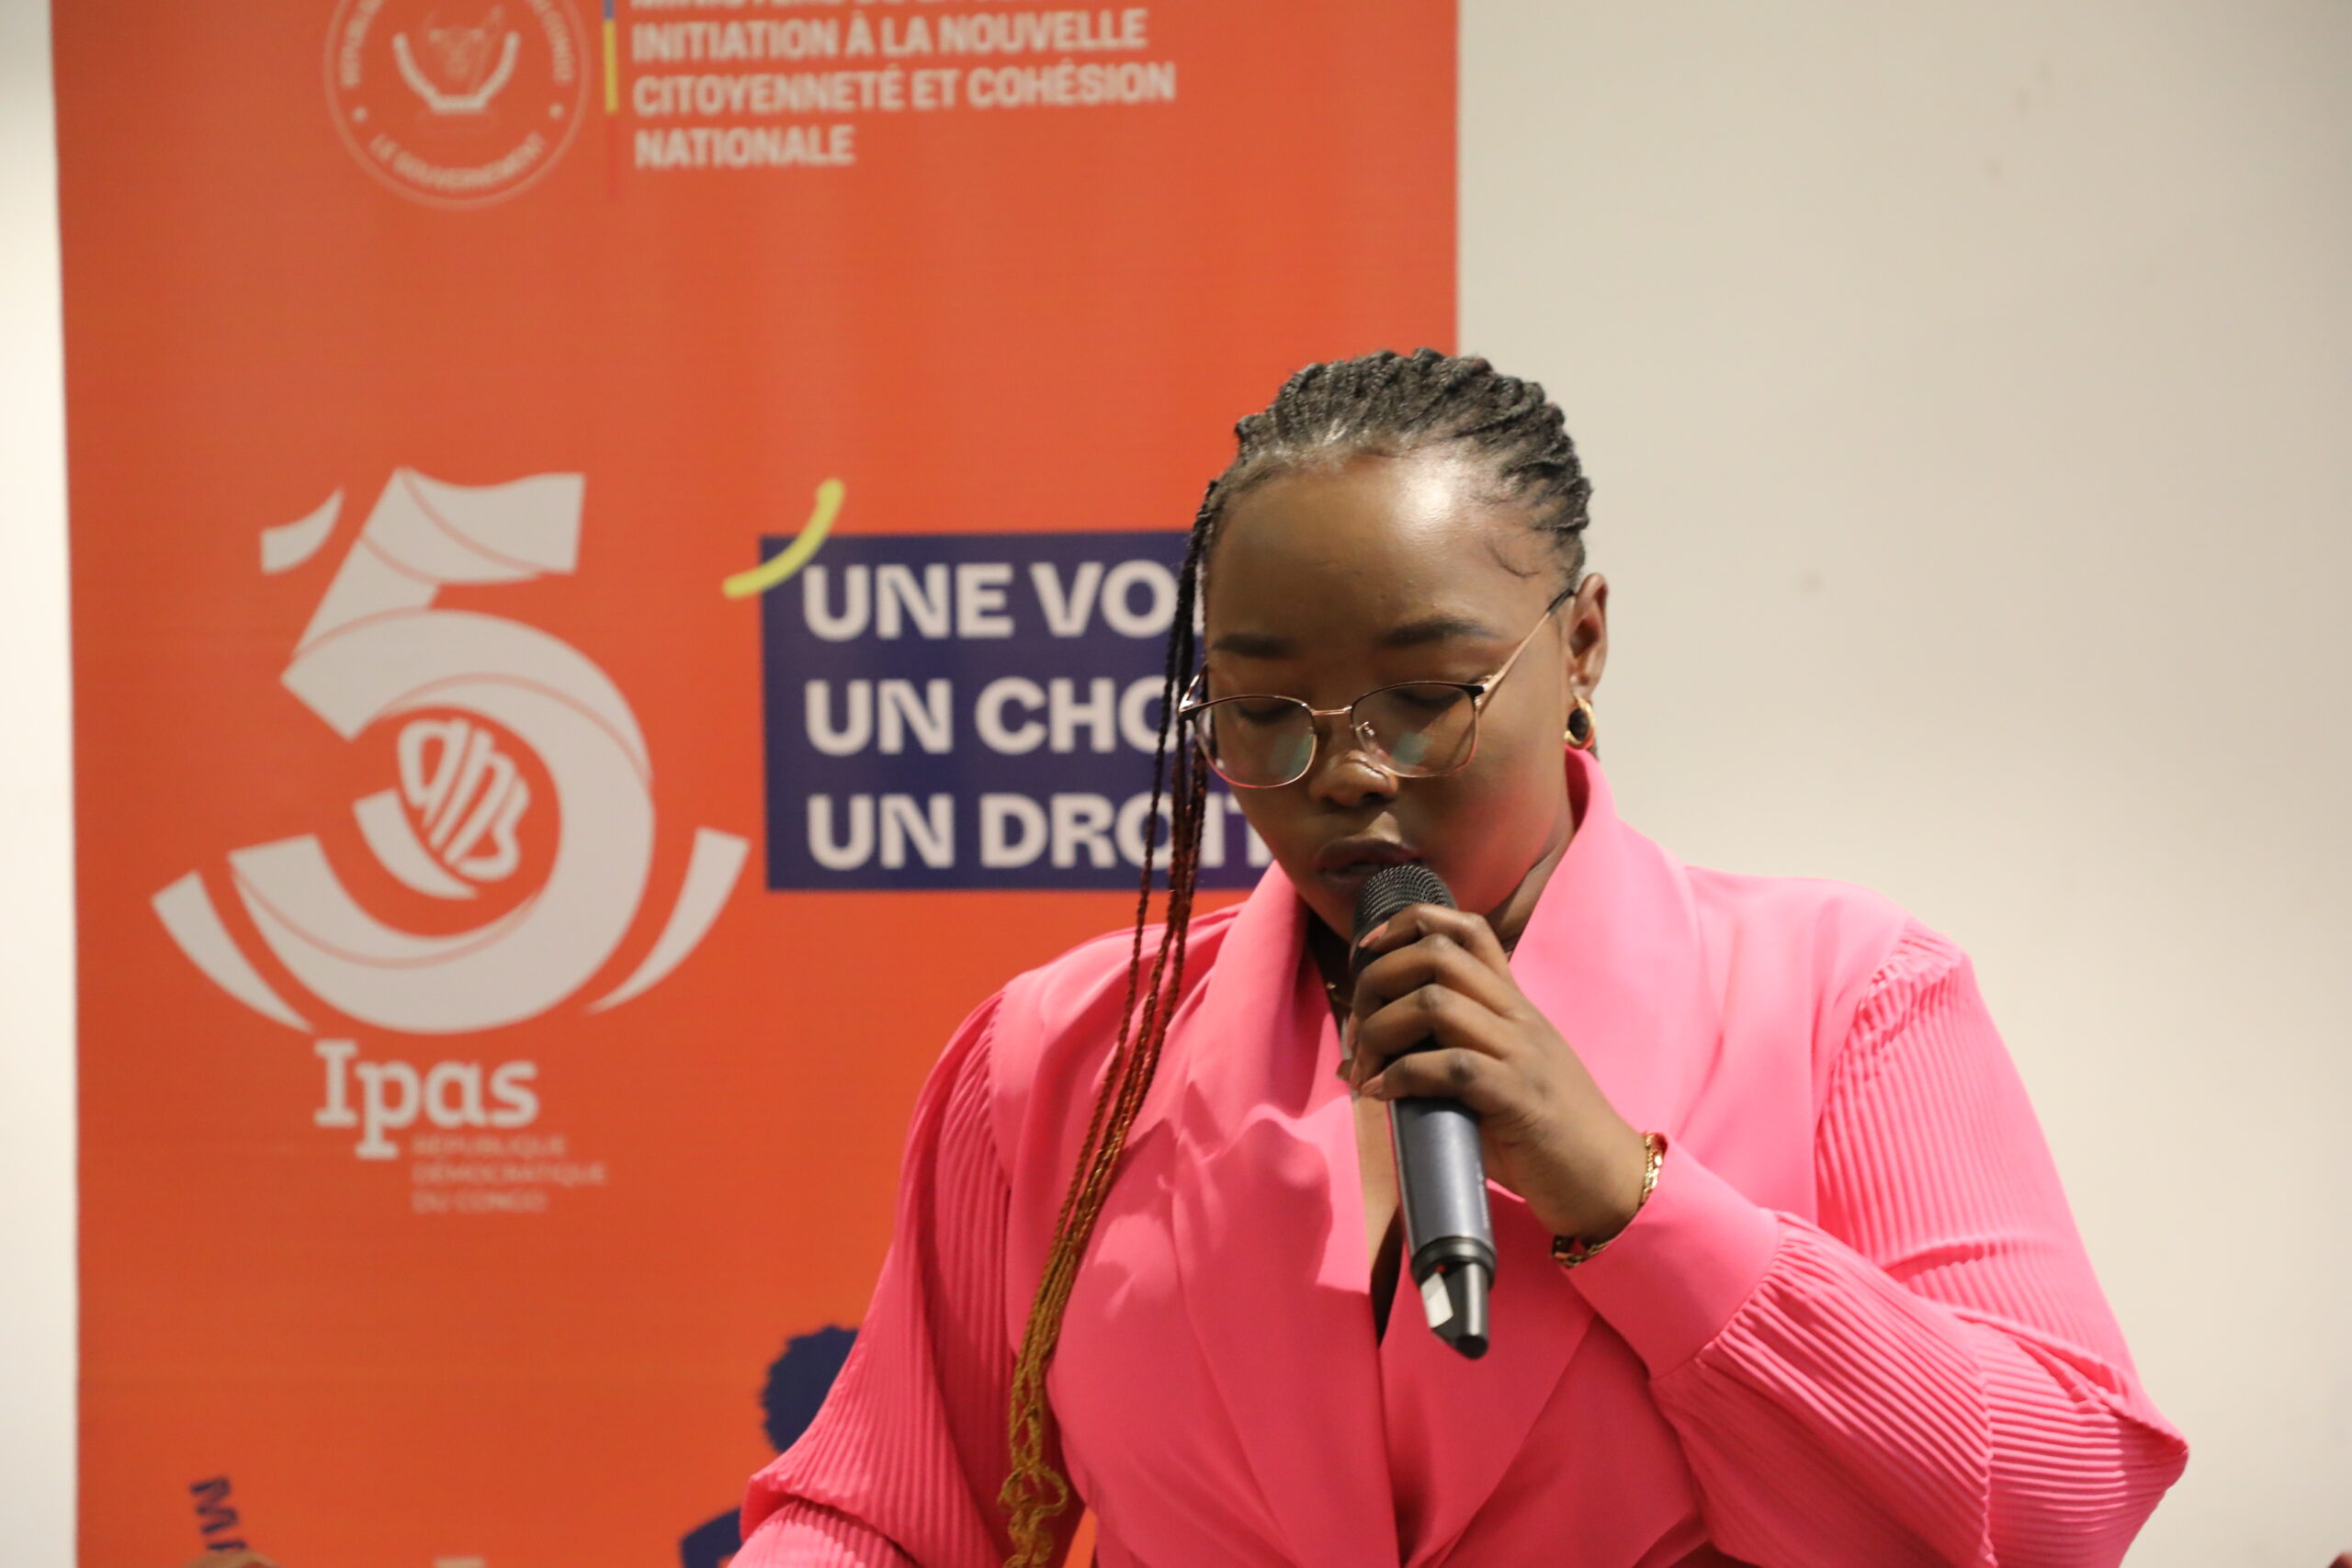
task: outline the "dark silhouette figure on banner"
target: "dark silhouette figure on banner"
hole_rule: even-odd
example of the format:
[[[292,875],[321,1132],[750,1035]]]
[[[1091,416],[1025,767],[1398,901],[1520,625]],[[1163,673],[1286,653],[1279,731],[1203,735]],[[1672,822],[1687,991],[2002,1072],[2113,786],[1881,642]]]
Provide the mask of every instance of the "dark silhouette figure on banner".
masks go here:
[[[789,1339],[783,1353],[770,1365],[762,1396],[764,1430],[771,1445],[778,1455],[792,1445],[813,1420],[854,1343],[855,1329],[831,1325]],[[681,1568],[720,1568],[740,1550],[739,1508],[731,1506],[681,1538]]]

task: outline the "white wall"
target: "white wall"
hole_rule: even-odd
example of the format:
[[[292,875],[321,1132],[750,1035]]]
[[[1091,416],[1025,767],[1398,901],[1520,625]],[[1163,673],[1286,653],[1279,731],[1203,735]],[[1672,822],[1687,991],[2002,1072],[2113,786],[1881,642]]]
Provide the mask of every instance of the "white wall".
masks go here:
[[[53,131],[46,6],[38,0],[0,0],[0,1516],[8,1519],[8,1556],[28,1565],[72,1562],[74,1405],[73,981],[64,493]]]
[[[2189,1470],[2143,1535],[2134,1568],[2318,1567],[2352,1545],[2352,8],[2335,0],[1976,0],[1966,6],[1827,0],[1770,6],[1464,0],[1462,340],[1560,400],[1597,482],[1591,559],[1612,581],[1612,661],[1597,703],[1604,751],[1628,818],[1700,864],[1848,878],[1883,890],[1966,946],[2040,1109],[2096,1263],[2155,1400],[2190,1438]]]
[[[1693,862],[1847,877],[1888,892],[1967,946],[2040,1106],[2091,1249],[2157,1401],[2191,1438],[2190,1471],[2144,1535],[2134,1568],[2318,1567],[2352,1538],[2352,1055],[2347,1045],[2346,729],[2352,635],[2335,604],[2352,554],[2352,7],[2319,1],[1730,6],[1464,0],[1464,341],[1553,388],[1598,480],[1593,562],[1615,582],[1615,660],[1599,704],[1610,766],[1629,818]],[[71,1016],[62,459],[47,17],[36,0],[0,0],[0,1495],[16,1562],[70,1562],[73,1345]]]

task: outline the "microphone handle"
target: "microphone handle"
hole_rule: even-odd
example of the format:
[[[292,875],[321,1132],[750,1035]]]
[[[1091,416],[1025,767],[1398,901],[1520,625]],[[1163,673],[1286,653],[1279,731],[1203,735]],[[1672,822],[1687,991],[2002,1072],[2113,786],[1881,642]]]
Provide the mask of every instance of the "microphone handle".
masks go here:
[[[1430,1328],[1460,1353],[1474,1359],[1484,1354],[1489,1341],[1487,1302],[1496,1264],[1477,1117],[1456,1099],[1410,1098],[1391,1102],[1390,1120],[1409,1272],[1421,1295]]]

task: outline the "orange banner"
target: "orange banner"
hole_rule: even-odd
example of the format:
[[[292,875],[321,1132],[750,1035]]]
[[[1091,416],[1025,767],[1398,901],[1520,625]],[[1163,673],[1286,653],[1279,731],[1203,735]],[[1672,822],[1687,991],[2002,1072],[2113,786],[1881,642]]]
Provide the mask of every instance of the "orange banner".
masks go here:
[[[1454,7],[1433,0],[1196,0],[1091,9],[996,0],[756,5],[734,0],[378,0],[194,7],[86,0],[56,14],[77,697],[83,1297],[81,1561],[118,1568],[243,1546],[292,1568],[522,1568],[723,1562],[743,1480],[807,1420],[855,1328],[885,1246],[905,1114],[947,1031],[1008,975],[1130,917],[1172,554],[1239,416],[1306,360],[1453,339]],[[1228,812],[1214,873],[1239,886],[1261,858]]]

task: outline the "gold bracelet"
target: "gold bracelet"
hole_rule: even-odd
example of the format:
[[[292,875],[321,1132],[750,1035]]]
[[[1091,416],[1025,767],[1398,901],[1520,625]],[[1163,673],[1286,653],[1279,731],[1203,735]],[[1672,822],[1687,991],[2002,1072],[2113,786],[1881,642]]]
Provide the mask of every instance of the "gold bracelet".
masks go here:
[[[1564,1268],[1571,1268],[1598,1255],[1623,1232],[1622,1228],[1618,1233],[1596,1244],[1588,1245],[1577,1237],[1555,1235],[1550,1249],[1554,1259]],[[1652,1131],[1644,1134],[1647,1155],[1643,1180],[1634,1213],[1636,1216],[1648,1200],[1655,1187],[1663,1161],[1667,1140],[1662,1133]]]

